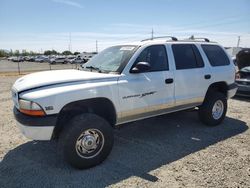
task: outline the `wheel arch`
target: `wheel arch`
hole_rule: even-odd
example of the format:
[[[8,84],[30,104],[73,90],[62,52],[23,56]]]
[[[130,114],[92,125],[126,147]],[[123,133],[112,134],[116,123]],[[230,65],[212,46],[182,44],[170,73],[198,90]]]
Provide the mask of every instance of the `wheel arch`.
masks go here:
[[[116,120],[117,116],[115,107],[114,105],[109,99],[100,97],[101,98],[95,98],[76,101],[66,104],[59,112],[57,121],[56,126],[53,133],[53,138],[57,138],[64,127],[71,118],[77,115],[84,113],[93,113],[103,118],[108,122],[109,122],[112,127],[116,124]]]
[[[206,98],[210,92],[219,92],[225,95],[226,96],[227,96],[228,88],[228,84],[224,81],[219,81],[221,82],[216,82],[211,84],[208,88],[206,94]]]

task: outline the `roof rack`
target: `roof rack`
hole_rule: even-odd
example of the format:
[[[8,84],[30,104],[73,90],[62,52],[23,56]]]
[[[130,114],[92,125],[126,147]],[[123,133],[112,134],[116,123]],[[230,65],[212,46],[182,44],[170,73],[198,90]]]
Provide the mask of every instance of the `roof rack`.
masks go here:
[[[210,40],[206,38],[201,37],[197,38],[192,35],[192,36],[187,39],[190,40],[204,40],[206,42],[210,42]]]
[[[152,40],[157,39],[170,38],[172,39],[170,40],[177,41],[179,40],[175,37],[171,36],[162,36],[160,37],[155,37],[142,40],[141,42]]]

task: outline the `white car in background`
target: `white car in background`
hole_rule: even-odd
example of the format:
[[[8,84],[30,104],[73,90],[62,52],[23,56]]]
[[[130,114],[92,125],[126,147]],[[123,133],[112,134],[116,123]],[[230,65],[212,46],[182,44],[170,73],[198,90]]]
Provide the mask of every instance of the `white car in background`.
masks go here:
[[[73,56],[68,56],[66,59],[67,63],[70,63],[77,57]]]
[[[87,61],[83,58],[81,57],[77,57],[73,59],[70,63],[73,64],[82,64],[86,62]]]
[[[59,64],[57,63],[66,64],[67,63],[67,59],[64,57],[57,57],[50,59],[49,63],[52,64]]]

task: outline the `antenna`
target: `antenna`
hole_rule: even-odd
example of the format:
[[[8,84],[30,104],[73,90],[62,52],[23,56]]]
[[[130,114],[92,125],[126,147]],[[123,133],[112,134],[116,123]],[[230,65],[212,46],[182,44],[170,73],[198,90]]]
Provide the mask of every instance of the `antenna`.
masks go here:
[[[239,48],[240,43],[240,39],[241,41],[240,36],[238,36],[237,48],[238,46]]]

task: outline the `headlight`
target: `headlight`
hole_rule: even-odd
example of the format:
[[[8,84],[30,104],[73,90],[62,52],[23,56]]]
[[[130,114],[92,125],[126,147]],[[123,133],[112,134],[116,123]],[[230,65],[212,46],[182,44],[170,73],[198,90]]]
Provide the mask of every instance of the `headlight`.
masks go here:
[[[34,102],[21,99],[19,101],[19,108],[20,112],[21,112],[28,115],[37,116],[44,116],[45,114],[45,113],[41,107],[36,103]]]

